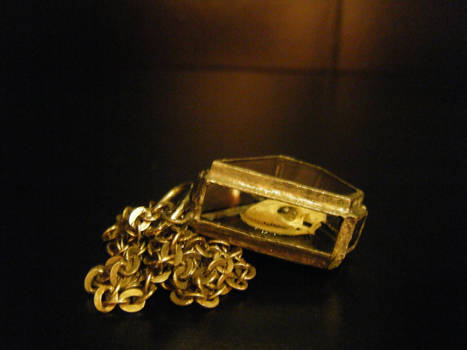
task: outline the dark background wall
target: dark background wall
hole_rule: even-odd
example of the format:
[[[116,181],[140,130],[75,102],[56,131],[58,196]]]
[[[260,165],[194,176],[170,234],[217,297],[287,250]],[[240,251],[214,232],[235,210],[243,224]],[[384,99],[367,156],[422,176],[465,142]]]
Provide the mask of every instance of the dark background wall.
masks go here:
[[[444,69],[452,65],[460,65],[465,43],[465,3],[461,1],[334,0],[312,1],[301,0],[279,1],[174,1],[119,1],[41,2],[28,5],[16,5],[17,9],[5,9],[3,38],[13,44],[11,50],[20,50],[24,55],[21,59],[34,58],[39,63],[56,58],[56,65],[76,64],[103,67],[114,64],[128,66],[185,65],[199,67],[243,67],[268,69],[331,70],[348,71],[375,70]]]

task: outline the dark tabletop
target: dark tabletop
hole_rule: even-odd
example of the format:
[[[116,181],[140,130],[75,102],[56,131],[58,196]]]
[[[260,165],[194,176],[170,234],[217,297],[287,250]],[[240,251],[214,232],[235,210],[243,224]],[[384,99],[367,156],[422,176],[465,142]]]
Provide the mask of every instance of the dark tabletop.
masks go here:
[[[13,199],[8,203],[2,238],[7,310],[5,332],[12,347],[33,348],[45,342],[53,348],[204,349],[251,349],[288,348],[345,349],[402,348],[424,348],[440,343],[445,348],[462,348],[465,343],[465,198],[464,133],[458,121],[465,116],[465,95],[456,72],[382,73],[334,73],[246,69],[202,69],[165,65],[151,67],[108,64],[91,65],[91,53],[79,57],[79,61],[56,64],[61,55],[40,51],[36,64],[7,72],[6,111],[15,122],[14,135],[2,148],[8,168],[6,186]],[[100,235],[126,205],[138,206],[160,198],[167,190],[181,182],[191,180],[216,158],[285,154],[323,166],[363,190],[369,215],[360,243],[337,270],[325,271],[245,251],[245,257],[254,264],[258,273],[245,292],[232,292],[222,299],[219,307],[210,311],[195,305],[183,308],[172,304],[166,291],[158,290],[139,314],[126,314],[118,310],[106,315],[98,314],[83,287],[83,279],[89,268],[107,259]],[[86,47],[82,42],[71,47]]]

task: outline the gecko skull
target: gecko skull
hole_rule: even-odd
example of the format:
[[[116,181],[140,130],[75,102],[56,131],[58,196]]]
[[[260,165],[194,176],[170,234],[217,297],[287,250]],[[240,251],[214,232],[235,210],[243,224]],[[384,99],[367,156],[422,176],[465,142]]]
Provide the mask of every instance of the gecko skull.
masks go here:
[[[247,224],[252,227],[266,231],[282,235],[302,235],[309,234],[314,235],[316,231],[326,219],[326,214],[309,209],[302,208],[274,200],[265,200],[251,206],[247,210],[240,214],[241,219]]]

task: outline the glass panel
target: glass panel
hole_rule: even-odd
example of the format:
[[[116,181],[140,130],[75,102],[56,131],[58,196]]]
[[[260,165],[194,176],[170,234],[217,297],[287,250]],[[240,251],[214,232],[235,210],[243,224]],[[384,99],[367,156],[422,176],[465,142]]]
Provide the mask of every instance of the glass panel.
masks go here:
[[[201,214],[201,219],[214,222],[228,228],[239,230],[255,238],[272,241],[282,244],[320,251],[326,253],[331,253],[335,244],[337,233],[343,220],[343,218],[308,209],[303,208],[279,201],[260,196],[254,195],[234,189],[214,184],[208,184]]]
[[[358,239],[360,235],[362,229],[362,225],[363,225],[366,218],[365,216],[358,221],[356,225],[350,241],[348,247],[348,251],[352,250],[355,246],[358,241]]]
[[[300,162],[290,159],[279,157],[270,157],[266,158],[228,161],[225,162],[236,166],[252,170],[264,174],[295,182],[301,184],[311,187],[323,189],[336,194],[345,195],[349,195],[355,192],[355,189],[340,180],[340,179],[324,170],[311,164]]]

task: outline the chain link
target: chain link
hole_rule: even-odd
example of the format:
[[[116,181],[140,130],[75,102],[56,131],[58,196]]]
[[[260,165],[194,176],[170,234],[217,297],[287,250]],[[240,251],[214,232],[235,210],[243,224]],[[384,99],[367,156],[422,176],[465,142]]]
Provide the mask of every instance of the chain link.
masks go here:
[[[196,302],[205,308],[215,308],[219,303],[219,297],[228,293],[233,289],[244,290],[248,288],[248,281],[255,277],[256,269],[242,258],[242,248],[231,246],[227,241],[208,239],[194,232],[189,228],[188,223],[192,216],[190,205],[191,184],[183,184],[173,189],[157,203],[151,201],[147,207],[126,207],[116,219],[116,223],[107,229],[101,236],[106,243],[106,250],[110,256],[104,264],[92,267],[84,279],[84,287],[87,292],[94,294],[94,303],[97,310],[104,313],[112,311],[116,306],[127,312],[137,312],[143,308],[147,299],[157,290],[158,286],[170,291],[170,298],[176,305],[185,306]],[[176,206],[174,198],[187,192],[180,204]]]

